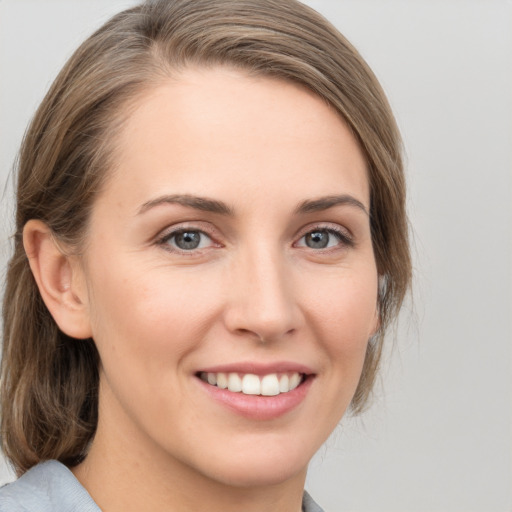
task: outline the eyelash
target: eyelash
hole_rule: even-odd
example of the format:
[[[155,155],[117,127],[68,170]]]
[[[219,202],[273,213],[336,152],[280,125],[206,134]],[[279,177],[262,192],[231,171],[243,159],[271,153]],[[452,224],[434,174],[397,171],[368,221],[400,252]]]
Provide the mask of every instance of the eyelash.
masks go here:
[[[184,227],[176,229],[170,231],[165,233],[157,239],[157,244],[161,246],[166,250],[173,253],[176,253],[190,256],[195,255],[204,248],[185,250],[175,246],[171,246],[170,241],[176,238],[181,234],[188,233],[199,233],[202,237],[206,237],[212,241],[212,245],[219,247],[221,247],[221,244],[215,243],[212,236],[202,229],[198,229],[197,227],[190,226],[192,227]]]
[[[327,233],[334,236],[338,241],[342,247],[347,248],[351,248],[355,246],[354,240],[350,234],[345,230],[335,226],[325,226],[319,225],[309,229],[303,233],[299,239],[299,241],[305,238],[309,234],[317,232],[322,232]],[[338,250],[341,248],[337,245],[336,247],[330,248],[322,248],[317,250],[324,252]]]
[[[318,225],[304,232],[293,246],[308,248],[316,252],[325,252],[339,250],[339,244],[343,248],[349,248],[354,247],[355,243],[352,237],[344,230],[340,228],[332,226],[326,226]],[[193,226],[189,227],[182,227],[163,233],[156,241],[157,245],[161,246],[166,250],[170,252],[191,256],[196,255],[205,248],[195,248],[187,250],[175,246],[171,246],[169,242],[181,234],[188,233],[199,233],[202,237],[204,236],[211,240],[213,246],[222,247],[222,245],[214,241],[214,237],[202,229]],[[296,245],[308,235],[317,232],[327,233],[334,236],[340,242],[334,247],[320,248],[316,249],[302,245]]]

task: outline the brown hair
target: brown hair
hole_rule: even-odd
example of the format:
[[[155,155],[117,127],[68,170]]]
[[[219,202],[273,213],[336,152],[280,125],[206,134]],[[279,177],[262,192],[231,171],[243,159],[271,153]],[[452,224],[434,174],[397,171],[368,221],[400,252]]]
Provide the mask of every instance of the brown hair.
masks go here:
[[[144,92],[186,65],[226,65],[298,83],[325,99],[344,119],[360,143],[367,160],[371,199],[370,212],[373,245],[380,279],[379,302],[381,327],[378,334],[370,341],[360,382],[352,402],[352,411],[359,412],[366,403],[376,375],[385,331],[397,314],[410,282],[411,271],[400,136],[384,94],[371,70],[348,41],[318,13],[294,0],[155,0],[117,14],[80,46],[59,74],[39,108],[24,139],[18,161],[17,207],[14,255],[9,263],[3,309],[3,355],[1,371],[2,448],[20,474],[42,460],[54,458],[72,466],[84,457],[97,425],[99,355],[92,340],[75,340],[61,333],[46,307],[32,276],[22,242],[22,229],[29,219],[40,219],[50,227],[56,238],[77,249],[84,237],[91,206],[113,161],[112,142],[129,110],[127,106]]]

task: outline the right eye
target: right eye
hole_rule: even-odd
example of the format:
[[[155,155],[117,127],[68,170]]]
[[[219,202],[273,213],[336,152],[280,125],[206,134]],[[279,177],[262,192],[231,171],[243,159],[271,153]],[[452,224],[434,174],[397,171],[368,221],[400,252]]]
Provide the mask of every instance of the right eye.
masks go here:
[[[161,239],[159,243],[165,246],[169,246],[171,250],[182,252],[188,252],[209,247],[213,245],[213,241],[207,234],[202,231],[193,229],[178,229],[167,234]]]

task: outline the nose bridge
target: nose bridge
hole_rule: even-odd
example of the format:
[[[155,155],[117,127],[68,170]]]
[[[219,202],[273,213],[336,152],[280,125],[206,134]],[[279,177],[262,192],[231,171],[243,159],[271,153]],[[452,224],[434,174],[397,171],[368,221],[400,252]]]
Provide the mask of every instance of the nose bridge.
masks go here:
[[[252,333],[263,341],[267,341],[278,338],[296,329],[298,325],[298,310],[293,293],[293,272],[286,263],[286,255],[276,244],[267,243],[256,244],[241,250],[235,265],[231,298],[229,312],[229,326],[231,330],[239,332]]]

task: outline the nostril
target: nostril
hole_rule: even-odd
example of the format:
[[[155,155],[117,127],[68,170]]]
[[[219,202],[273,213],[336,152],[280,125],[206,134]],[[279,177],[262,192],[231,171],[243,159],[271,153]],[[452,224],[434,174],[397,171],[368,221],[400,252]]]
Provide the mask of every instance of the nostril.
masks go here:
[[[284,332],[278,328],[268,328],[256,330],[242,328],[236,330],[236,334],[242,337],[252,338],[256,341],[262,344],[273,343],[285,337],[289,337],[295,333],[296,329],[292,328]]]

